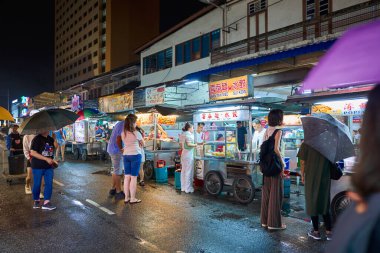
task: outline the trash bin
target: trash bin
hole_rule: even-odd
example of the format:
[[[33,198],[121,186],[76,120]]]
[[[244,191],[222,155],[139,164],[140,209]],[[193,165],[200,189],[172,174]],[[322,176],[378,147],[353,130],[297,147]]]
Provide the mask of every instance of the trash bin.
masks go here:
[[[156,168],[154,169],[155,173],[156,182],[159,183],[167,183],[168,181],[168,176],[167,167],[165,166],[166,167]]]
[[[24,174],[25,172],[25,158],[23,154],[21,155],[8,156],[9,170],[9,174],[12,175],[17,175]]]

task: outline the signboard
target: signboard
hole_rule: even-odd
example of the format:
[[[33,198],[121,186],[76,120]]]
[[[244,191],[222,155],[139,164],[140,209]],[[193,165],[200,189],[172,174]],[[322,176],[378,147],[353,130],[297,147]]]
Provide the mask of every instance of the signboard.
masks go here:
[[[139,107],[144,107],[146,103],[145,92],[145,90],[143,89],[135,89],[133,93],[133,106],[134,108]]]
[[[78,121],[74,123],[74,140],[77,142],[81,143],[85,143],[87,139],[88,132],[87,131],[87,121],[83,120],[82,121]]]
[[[152,106],[160,104],[164,104],[165,92],[165,86],[160,86],[158,87],[146,88],[146,106]]]
[[[242,110],[222,111],[223,110],[216,112],[210,112],[196,113],[194,116],[194,122],[202,122],[231,121],[249,121],[250,115],[249,110]]]
[[[72,98],[72,102],[71,107],[72,111],[79,111],[81,109],[80,102],[80,96],[76,95],[75,94]]]
[[[177,116],[164,116],[160,115],[158,118],[158,123],[164,125],[174,125],[176,124],[176,120]]]
[[[284,115],[283,124],[286,126],[301,126],[302,124],[300,115]]]
[[[153,125],[154,121],[153,117],[153,113],[147,113],[143,114],[137,114],[138,119],[137,120],[137,125],[140,126]]]
[[[253,95],[253,77],[249,75],[244,76],[223,80],[209,83],[209,97],[210,101],[224,100],[229,99],[240,98],[247,97]]]
[[[355,100],[347,100],[343,101],[327,102],[320,104],[314,105],[312,108],[312,113],[316,114],[317,113],[325,113],[333,115],[347,116],[354,115],[363,115],[366,107],[367,100],[365,99],[359,99]]]
[[[120,112],[133,109],[133,92],[131,91],[129,92],[101,97],[99,99],[99,110],[102,112],[107,113],[111,113]]]

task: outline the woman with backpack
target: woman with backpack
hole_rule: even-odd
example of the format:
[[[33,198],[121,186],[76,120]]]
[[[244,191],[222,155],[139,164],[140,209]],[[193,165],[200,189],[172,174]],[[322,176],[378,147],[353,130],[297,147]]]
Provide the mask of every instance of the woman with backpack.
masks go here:
[[[268,124],[269,126],[264,136],[264,141],[262,145],[271,147],[271,150],[267,150],[271,161],[266,160],[266,163],[262,157],[264,151],[262,150],[260,155],[261,161],[260,165],[264,175],[262,191],[261,216],[261,221],[262,227],[272,230],[282,230],[287,228],[282,222],[281,212],[283,192],[283,171],[285,164],[280,151],[280,148],[282,133],[281,127],[283,123],[283,111],[279,109],[274,109],[269,112],[268,119]]]

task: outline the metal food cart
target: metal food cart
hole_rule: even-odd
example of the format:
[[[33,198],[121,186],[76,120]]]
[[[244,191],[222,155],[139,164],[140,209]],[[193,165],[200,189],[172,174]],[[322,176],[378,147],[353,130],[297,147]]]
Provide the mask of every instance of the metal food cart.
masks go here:
[[[248,140],[252,140],[252,128],[251,130],[252,114],[251,107],[243,105],[241,106],[217,107],[218,108],[200,109],[194,115],[194,126],[201,122],[205,123],[204,131],[207,137],[204,141],[202,156],[197,153],[196,160],[196,177],[204,181],[204,185],[206,190],[210,195],[217,196],[225,189],[225,186],[232,186],[232,191],[236,200],[241,203],[250,203],[253,199],[255,195],[255,189],[259,186],[262,175],[258,168],[258,163],[253,161],[252,148],[249,142],[246,146],[248,147],[246,151],[242,151],[238,149],[238,138],[236,122],[239,121],[243,122],[247,130]],[[224,140],[217,140],[216,136],[224,136]]]
[[[82,120],[74,123],[73,126],[74,136],[74,140],[71,145],[72,145],[72,153],[75,160],[80,158],[84,161],[88,159],[89,156],[106,157],[106,148],[107,144],[106,141],[101,141],[96,139],[95,134],[95,130],[97,121],[89,120]]]
[[[150,133],[149,132],[150,127],[154,127],[154,135],[152,139],[145,141],[145,156],[144,171],[146,180],[152,179],[154,176],[154,169],[156,166],[158,161],[165,161],[165,166],[168,168],[175,168],[176,162],[179,162],[179,155],[180,145],[175,136],[171,136],[171,138],[157,138],[158,130],[157,124],[177,124],[175,120],[177,116],[164,116],[155,111],[147,113],[140,113],[136,114],[138,117],[138,125],[143,128],[146,133]],[[168,119],[168,117],[171,117],[171,120],[165,122],[161,119]]]

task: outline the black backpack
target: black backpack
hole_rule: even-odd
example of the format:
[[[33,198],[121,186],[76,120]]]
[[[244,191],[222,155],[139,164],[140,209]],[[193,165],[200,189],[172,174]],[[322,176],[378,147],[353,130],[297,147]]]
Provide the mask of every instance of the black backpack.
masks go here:
[[[264,176],[271,177],[276,176],[281,173],[282,169],[282,164],[279,157],[277,155],[274,151],[275,143],[275,136],[279,130],[280,129],[276,129],[272,135],[267,140],[263,142],[260,148],[260,167],[262,172]]]

